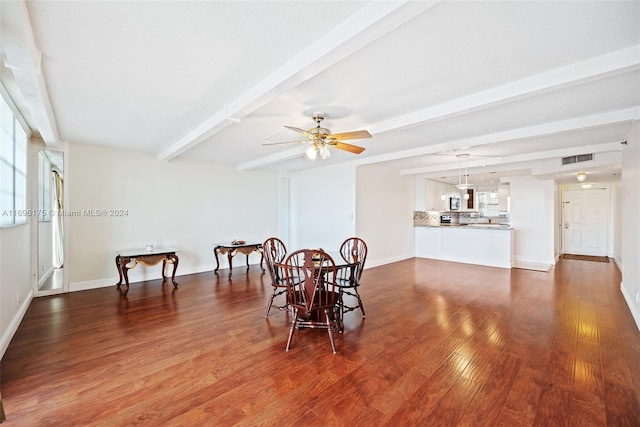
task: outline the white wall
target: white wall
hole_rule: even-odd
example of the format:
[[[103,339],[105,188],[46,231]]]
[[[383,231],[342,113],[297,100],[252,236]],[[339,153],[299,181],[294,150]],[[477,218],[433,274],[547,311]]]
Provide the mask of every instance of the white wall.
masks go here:
[[[421,175],[415,175],[413,181],[413,190],[414,194],[413,199],[414,200],[412,212],[413,215],[413,210],[423,211],[427,211],[426,193],[427,185],[426,186],[427,181],[425,177]]]
[[[397,172],[381,166],[372,165],[358,167],[356,175],[356,234],[366,242],[368,247],[367,267],[371,267],[410,258],[414,256],[413,212],[414,208],[414,178],[408,175],[404,176]]]
[[[315,248],[320,247],[329,251],[337,251],[344,240],[349,237],[356,236],[361,237],[367,244],[369,251],[366,268],[412,257],[414,252],[412,216],[413,212],[413,177],[402,176],[397,172],[377,165],[357,166],[350,163],[316,168],[291,174],[289,182],[290,194],[290,231],[291,241],[288,247],[289,251],[307,247]]]
[[[354,236],[356,232],[355,223],[355,167],[350,164],[342,164],[334,166],[319,167],[290,174],[289,186],[290,194],[290,241],[287,248],[289,252],[304,248],[321,248],[327,251],[338,251],[341,244],[346,238]]]
[[[82,144],[69,144],[69,164],[67,176],[69,183],[69,211],[81,211],[86,209],[101,210],[125,210],[125,216],[69,216],[69,255],[67,265],[71,291],[103,286],[114,286],[118,277],[114,259],[118,250],[144,247],[148,244],[178,248],[180,260],[177,274],[180,275],[215,269],[213,247],[215,242],[229,242],[233,239],[262,242],[266,238],[276,234],[278,229],[278,176],[276,172],[264,171],[239,172],[230,166],[177,158],[169,162],[159,162],[154,155]],[[139,266],[129,272],[130,282],[160,277],[160,267]],[[259,255],[253,254],[250,263],[259,262]],[[221,259],[221,269],[227,266],[226,260]]]
[[[36,272],[32,270],[32,251],[33,245],[32,240],[35,228],[30,221],[35,219],[29,217],[27,223],[5,228],[0,228],[0,357],[2,357],[21,321],[34,295],[32,280],[37,280]],[[27,179],[27,190],[31,189],[37,178],[37,165],[33,160],[37,155],[37,144],[31,137],[28,144]],[[27,209],[37,209],[37,198],[30,194],[27,200]]]
[[[612,186],[612,202],[614,207],[613,214],[613,256],[616,263],[622,272],[622,215],[623,211],[622,206],[622,199],[623,195],[622,190],[622,179],[618,179]]]
[[[561,192],[561,188],[558,184],[554,184],[554,223],[553,227],[554,233],[554,259],[557,260],[560,255],[562,247],[562,215]]]
[[[533,269],[546,271],[555,264],[555,219],[556,215],[554,206],[556,193],[556,188],[553,180],[541,180],[530,176],[510,177],[510,192],[511,198],[510,223],[514,230],[513,234],[514,262],[514,267]]]
[[[638,217],[640,210],[640,163],[640,124],[637,120],[633,125],[627,138],[627,144],[622,157],[622,186],[621,197],[622,237],[621,241],[622,257],[622,277],[621,290],[640,330],[640,304],[637,299],[640,292],[640,227]]]
[[[33,296],[31,277],[31,224],[28,223],[12,227],[0,228],[0,329],[1,333],[0,348],[0,357],[3,355],[25,312]]]

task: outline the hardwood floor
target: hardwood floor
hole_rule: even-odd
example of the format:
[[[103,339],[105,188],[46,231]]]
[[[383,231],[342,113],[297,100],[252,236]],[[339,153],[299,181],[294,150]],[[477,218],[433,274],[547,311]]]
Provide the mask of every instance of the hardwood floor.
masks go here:
[[[337,354],[333,355],[326,330],[297,330],[290,353],[285,351],[289,323],[288,312],[273,310],[267,320],[263,316],[271,288],[267,279],[256,266],[246,274],[238,267],[231,283],[223,270],[219,276],[209,272],[179,277],[179,290],[168,282],[154,281],[132,284],[127,298],[121,298],[114,287],[34,299],[1,363],[1,385],[8,425],[32,426],[149,425],[165,426],[200,425],[324,425],[517,426],[640,426],[640,335],[619,290],[621,276],[615,264],[562,259],[550,273],[514,269],[508,270],[420,259],[413,259],[365,270],[361,292],[368,317],[364,321],[359,311],[346,314],[344,334],[336,335]]]

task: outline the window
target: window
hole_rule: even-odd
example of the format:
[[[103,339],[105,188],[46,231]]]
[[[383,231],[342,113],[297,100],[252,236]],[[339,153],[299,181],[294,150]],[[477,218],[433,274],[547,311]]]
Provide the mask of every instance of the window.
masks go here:
[[[25,223],[27,219],[27,178],[27,134],[4,97],[0,95],[0,226],[6,226]]]

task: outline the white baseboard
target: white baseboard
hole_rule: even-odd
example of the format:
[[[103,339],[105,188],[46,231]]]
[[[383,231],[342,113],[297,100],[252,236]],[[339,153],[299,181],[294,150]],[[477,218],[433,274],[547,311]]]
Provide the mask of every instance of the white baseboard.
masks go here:
[[[637,305],[634,301],[634,296],[628,294],[627,289],[623,285],[622,281],[620,285],[621,292],[630,311],[638,329],[640,332],[640,311],[638,311]]]
[[[69,292],[81,291],[101,288],[115,286],[119,279],[118,275],[111,277],[79,282],[71,282],[69,285]],[[162,277],[160,269],[151,267],[143,273],[136,273],[133,269],[128,271],[129,281],[131,283],[160,279]],[[412,258],[415,256],[411,253],[397,256],[380,259],[373,261],[366,261],[365,269],[371,268]],[[213,271],[214,267],[209,264],[203,266],[185,267],[179,266],[179,273],[176,277],[192,274]],[[220,270],[229,269],[225,258],[225,263],[221,258],[220,266]],[[245,268],[247,264],[237,265],[234,262],[234,269]],[[255,262],[250,262],[251,266],[259,264],[259,260]],[[169,271],[172,268],[168,267]]]
[[[554,265],[554,262],[542,262],[523,259],[520,259],[516,257],[513,261],[513,268],[532,270],[538,271],[549,272]]]
[[[80,282],[71,282],[69,285],[69,292],[81,291],[86,290],[115,286],[119,280],[119,276]],[[151,280],[162,279],[161,268],[148,267],[143,273],[136,273],[133,269],[128,271],[129,284],[134,283]],[[185,267],[179,266],[177,277],[198,273],[213,271],[212,265],[208,264],[203,266],[193,266]],[[234,265],[234,268],[245,268],[246,264]],[[253,265],[259,264],[259,261],[255,263],[249,263]],[[172,267],[168,266],[168,272],[170,272]],[[220,269],[224,268],[221,264]]]
[[[5,332],[0,341],[0,358],[2,358],[10,342],[18,328],[34,296],[32,289],[27,295],[22,303],[19,308],[17,312],[6,329]]]
[[[621,272],[622,270],[622,263],[620,259],[616,257],[611,258],[613,259],[616,265]]]
[[[114,286],[118,281],[118,277],[114,277],[116,278],[101,279],[79,282],[69,282],[69,292],[81,291],[100,288]]]
[[[414,258],[414,256],[411,252],[410,254],[406,254],[374,260],[367,260],[365,266],[365,270],[371,268],[392,263],[405,260],[407,259]]]

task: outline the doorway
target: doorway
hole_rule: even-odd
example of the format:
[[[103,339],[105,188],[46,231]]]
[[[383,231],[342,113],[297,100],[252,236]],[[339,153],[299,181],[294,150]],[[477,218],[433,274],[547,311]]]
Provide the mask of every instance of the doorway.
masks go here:
[[[65,205],[64,188],[65,177],[64,152],[46,149],[38,151],[38,166],[37,203],[38,213],[36,227],[37,250],[36,257],[37,284],[36,295],[47,295],[65,292],[65,244],[64,209]]]
[[[562,207],[563,253],[568,254],[598,256],[607,256],[609,213],[609,204],[610,192],[608,187],[596,187],[588,189],[578,188],[563,188],[562,193]]]

